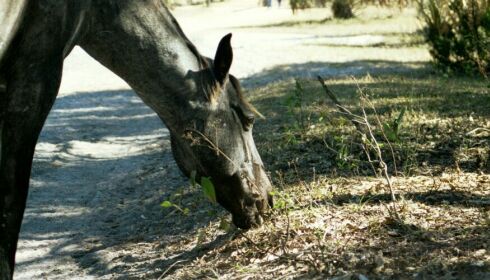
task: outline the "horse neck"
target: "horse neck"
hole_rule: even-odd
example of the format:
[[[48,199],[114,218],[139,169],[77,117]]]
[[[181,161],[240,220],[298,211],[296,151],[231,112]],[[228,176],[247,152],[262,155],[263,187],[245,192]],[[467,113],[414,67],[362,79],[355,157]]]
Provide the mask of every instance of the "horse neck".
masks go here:
[[[107,1],[100,1],[94,0],[85,34],[78,44],[94,58],[122,78],[131,86],[147,105],[151,107],[160,117],[172,132],[179,123],[179,116],[191,113],[187,111],[190,99],[198,99],[195,75],[189,73],[198,73],[202,67],[203,60],[181,30],[176,21],[165,6],[159,1],[133,1],[129,0]]]

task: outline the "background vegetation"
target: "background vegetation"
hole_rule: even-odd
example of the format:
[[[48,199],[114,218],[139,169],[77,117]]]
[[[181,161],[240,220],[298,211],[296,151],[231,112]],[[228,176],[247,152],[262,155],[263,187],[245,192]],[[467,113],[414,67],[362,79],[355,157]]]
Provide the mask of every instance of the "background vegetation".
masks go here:
[[[490,1],[486,0],[470,0],[466,1],[460,0],[419,0],[418,4],[421,15],[426,24],[424,31],[428,42],[430,46],[430,51],[437,64],[446,70],[462,72],[469,74],[478,73],[486,78],[490,72]]]

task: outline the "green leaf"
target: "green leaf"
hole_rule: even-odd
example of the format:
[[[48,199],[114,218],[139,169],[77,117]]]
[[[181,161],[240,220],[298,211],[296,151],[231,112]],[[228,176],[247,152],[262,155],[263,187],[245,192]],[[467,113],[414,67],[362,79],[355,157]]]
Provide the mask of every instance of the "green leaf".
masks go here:
[[[230,223],[229,222],[226,218],[222,217],[220,220],[219,229],[223,230],[224,231],[229,231],[231,227]]]
[[[395,123],[397,133],[399,129],[399,127],[401,124],[403,120],[404,115],[406,110],[406,108],[402,108],[402,109],[399,114],[399,115],[396,120]]]
[[[201,245],[206,239],[206,232],[204,230],[200,230],[198,233],[197,238],[197,245]]]
[[[210,179],[209,177],[202,177],[201,180],[201,185],[203,189],[205,195],[212,203],[216,203],[217,202],[216,197],[215,189],[214,185]]]
[[[282,199],[278,200],[274,202],[274,207],[272,208],[277,209],[282,209],[286,208],[286,201]]]
[[[161,203],[160,206],[164,208],[168,208],[173,206],[173,203],[169,201],[165,201]]]
[[[393,128],[387,123],[383,123],[383,129],[385,134],[387,138],[390,142],[396,142],[397,140],[397,135]]]

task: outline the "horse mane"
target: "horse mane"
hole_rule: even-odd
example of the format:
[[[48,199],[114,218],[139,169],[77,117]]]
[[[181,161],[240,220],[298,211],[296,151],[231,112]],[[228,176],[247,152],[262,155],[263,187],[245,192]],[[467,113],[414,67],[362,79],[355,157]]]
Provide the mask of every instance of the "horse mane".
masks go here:
[[[196,58],[201,69],[205,69],[210,68],[210,59],[205,57],[200,54],[197,48],[188,38],[183,31],[176,19],[172,15],[172,22],[175,27],[177,32],[185,42],[186,45]],[[261,118],[264,119],[266,118],[252,105],[244,98],[244,95],[239,82],[237,78],[231,74],[227,76],[229,76],[229,80],[237,93],[239,99],[248,109]],[[206,90],[206,95],[209,100],[212,100],[213,96],[216,96],[217,92],[219,89],[215,83],[212,82],[213,86],[203,86]]]
[[[245,107],[258,116],[263,119],[265,119],[265,117],[251,104],[245,99],[244,94],[240,85],[240,83],[238,79],[234,76],[230,74],[229,76],[229,80],[236,91],[239,99],[245,106]]]
[[[177,21],[173,16],[171,16],[171,20],[178,34],[184,41],[189,50],[192,52],[198,61],[199,64],[202,70],[209,67],[209,64],[206,58],[200,54],[198,50],[194,44],[190,41],[183,31],[180,25]],[[168,12],[168,7],[167,10]]]
[[[183,39],[186,46],[196,58],[199,66],[199,70],[209,69],[211,65],[211,59],[205,57],[200,54],[197,48],[188,38],[183,31],[180,25],[175,18],[171,14],[171,21],[178,35]],[[208,81],[204,81],[205,76],[201,76],[201,86],[204,90],[205,95],[208,100],[212,101],[217,94],[220,87],[215,83]],[[164,5],[167,10],[168,12],[168,8]]]

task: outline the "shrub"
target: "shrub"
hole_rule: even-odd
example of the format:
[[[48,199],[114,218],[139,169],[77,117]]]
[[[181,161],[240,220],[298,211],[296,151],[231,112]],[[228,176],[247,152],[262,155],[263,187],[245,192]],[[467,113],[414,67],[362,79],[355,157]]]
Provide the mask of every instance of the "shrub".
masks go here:
[[[312,1],[310,0],[290,0],[290,6],[294,14],[296,10],[303,9],[311,8],[312,6]]]
[[[353,0],[334,0],[331,7],[334,18],[345,19],[351,18],[355,16],[354,15],[352,9],[353,4]]]
[[[333,11],[337,11],[339,16],[336,18],[349,18],[354,16],[353,12],[353,8],[356,6],[370,5],[389,6],[397,6],[401,8],[408,6],[413,0],[289,0],[290,6],[294,14],[296,10],[302,9],[306,9],[314,7],[326,7],[327,3],[332,2],[332,9],[336,9]]]
[[[329,1],[327,0],[315,0],[314,3],[315,3],[315,7],[325,7],[327,2]]]
[[[490,0],[417,0],[421,16],[427,25],[424,30],[426,39],[430,47],[430,52],[436,63],[444,69],[454,71],[468,73],[479,73],[486,78],[490,72]]]
[[[325,7],[328,0],[291,0],[289,1],[290,5],[290,6],[292,10],[294,14],[296,10],[312,8],[313,7]]]

